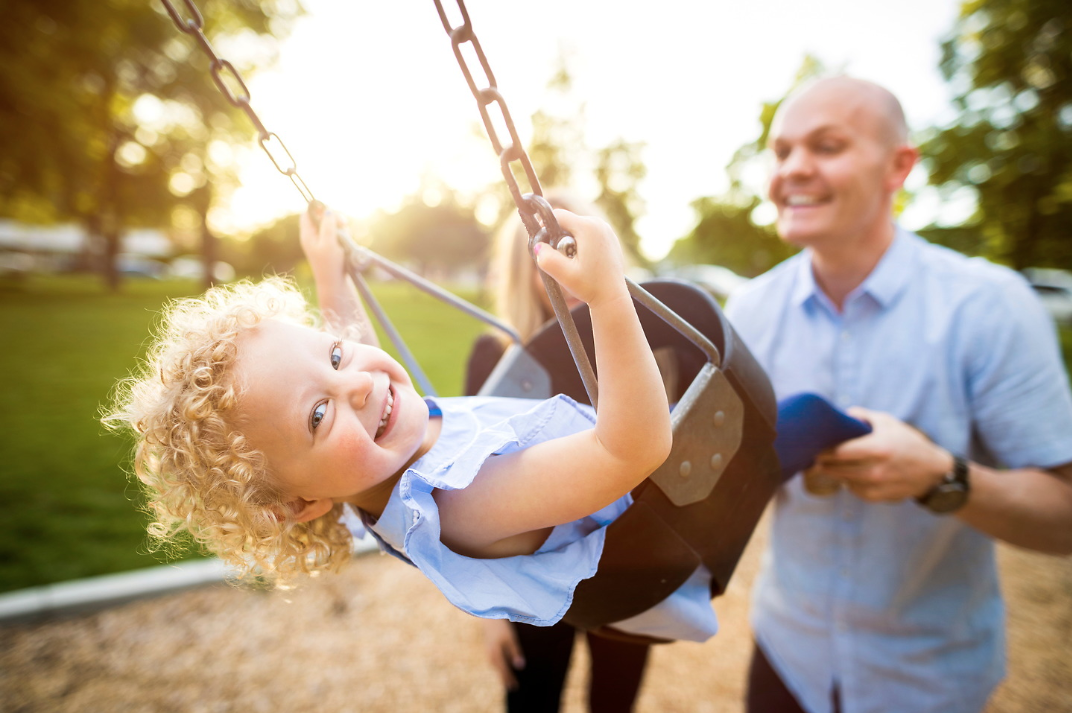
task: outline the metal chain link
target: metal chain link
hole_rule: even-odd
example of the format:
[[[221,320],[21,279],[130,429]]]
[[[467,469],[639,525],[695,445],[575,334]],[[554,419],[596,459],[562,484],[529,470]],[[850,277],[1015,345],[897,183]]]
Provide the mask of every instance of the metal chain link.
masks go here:
[[[461,26],[452,27],[441,0],[434,0],[443,26],[451,40],[453,51],[472,94],[476,100],[480,114],[492,145],[499,157],[502,173],[532,242],[547,242],[571,258],[576,253],[576,242],[559,225],[543,195],[541,186],[530,159],[521,142],[505,101],[498,88],[492,71],[473,28],[463,0],[456,0],[463,19]],[[462,46],[467,43],[471,44],[487,83],[483,88],[479,87],[462,53]],[[506,145],[502,143],[488,110],[492,103],[498,107],[509,134],[510,143]],[[520,163],[533,193],[522,195],[511,166],[515,161]]]
[[[548,201],[544,198],[540,184],[527,153],[521,143],[504,99],[499,91],[492,71],[474,31],[463,0],[456,0],[462,19],[461,26],[453,27],[445,11],[441,0],[434,0],[443,26],[451,40],[453,51],[472,94],[476,100],[480,114],[494,149],[499,155],[501,169],[529,238],[530,254],[536,242],[546,242],[570,259],[576,255],[577,248],[575,239],[561,228]],[[538,270],[592,406],[598,407],[598,385],[596,376],[560,286],[543,271]],[[462,44],[471,43],[487,83],[487,87],[479,88],[462,53]],[[487,108],[491,103],[498,106],[512,142],[504,146],[492,122]],[[522,195],[510,165],[515,161],[520,162],[533,193]]]
[[[181,32],[194,36],[202,50],[211,62],[210,68],[213,80],[229,103],[243,111],[251,121],[258,134],[258,143],[280,173],[288,177],[308,204],[316,199],[308,186],[298,173],[296,162],[283,141],[276,133],[268,131],[250,104],[251,95],[241,75],[231,62],[218,56],[203,31],[203,17],[193,0],[181,0],[190,17],[184,18],[171,0],[161,0],[168,14]],[[229,77],[241,92],[237,95],[225,78]]]

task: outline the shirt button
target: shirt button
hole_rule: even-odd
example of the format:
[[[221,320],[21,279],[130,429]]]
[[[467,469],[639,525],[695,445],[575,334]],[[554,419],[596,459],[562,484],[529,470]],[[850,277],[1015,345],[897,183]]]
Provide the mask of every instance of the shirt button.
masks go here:
[[[848,568],[841,568],[840,573],[841,577],[846,579],[850,576],[850,572]]]

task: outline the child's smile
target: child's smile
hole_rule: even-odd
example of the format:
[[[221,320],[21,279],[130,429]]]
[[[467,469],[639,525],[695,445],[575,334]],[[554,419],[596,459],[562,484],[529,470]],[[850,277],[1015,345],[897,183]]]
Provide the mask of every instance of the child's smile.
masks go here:
[[[238,429],[265,455],[268,469],[299,520],[309,513],[322,514],[336,501],[347,500],[364,507],[372,495],[372,511],[383,487],[389,492],[396,476],[431,447],[437,430],[428,429],[428,408],[414,389],[406,371],[381,349],[339,339],[311,328],[268,319],[240,338],[236,374],[243,388],[238,407]]]

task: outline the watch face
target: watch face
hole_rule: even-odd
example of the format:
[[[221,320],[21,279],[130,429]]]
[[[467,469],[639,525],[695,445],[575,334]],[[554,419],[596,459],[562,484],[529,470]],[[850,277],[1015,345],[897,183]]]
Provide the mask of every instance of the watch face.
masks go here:
[[[925,504],[927,508],[936,513],[947,513],[956,510],[964,504],[968,495],[967,490],[958,483],[943,483],[932,492],[927,499]]]

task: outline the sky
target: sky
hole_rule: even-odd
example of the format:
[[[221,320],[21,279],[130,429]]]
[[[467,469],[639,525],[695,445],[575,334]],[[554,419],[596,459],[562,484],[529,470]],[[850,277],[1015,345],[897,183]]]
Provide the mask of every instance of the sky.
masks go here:
[[[546,85],[563,56],[574,80],[572,98],[584,105],[586,145],[599,148],[618,138],[646,144],[641,156],[649,172],[639,187],[646,209],[637,226],[648,257],[659,258],[695,225],[691,200],[721,193],[729,186],[724,168],[738,147],[757,138],[760,106],[785,94],[806,53],[814,55],[826,65],[885,85],[902,100],[912,131],[952,120],[951,91],[938,72],[939,43],[952,27],[959,10],[958,0],[819,0],[686,1],[584,0],[471,0],[466,3],[473,26],[523,142],[529,141],[531,113],[554,102]],[[280,47],[277,63],[247,79],[253,106],[269,130],[280,135],[296,161],[298,170],[317,198],[356,218],[367,218],[378,209],[393,210],[433,175],[464,193],[502,179],[497,158],[482,130],[477,110],[432,1],[304,0],[307,12]],[[299,194],[252,141],[238,156],[242,186],[212,218],[217,230],[239,233],[305,207]],[[965,206],[941,208],[935,193],[923,190],[901,220],[909,228],[922,227],[948,210],[965,212]],[[910,179],[909,188],[921,189],[926,179],[919,170]],[[593,185],[580,182],[579,191],[594,197]],[[457,25],[457,5],[444,1]]]

